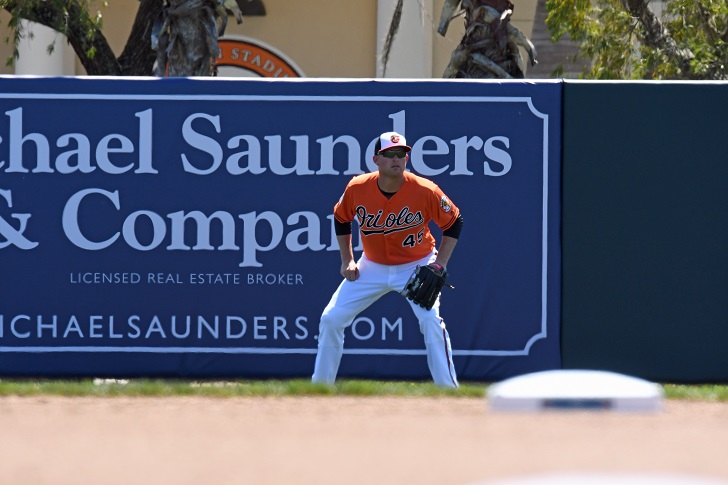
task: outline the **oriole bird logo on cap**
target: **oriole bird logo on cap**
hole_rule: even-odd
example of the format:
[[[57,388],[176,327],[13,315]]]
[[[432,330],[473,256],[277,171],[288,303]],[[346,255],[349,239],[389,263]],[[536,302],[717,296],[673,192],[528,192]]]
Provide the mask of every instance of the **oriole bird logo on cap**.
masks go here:
[[[397,135],[393,135],[390,137],[390,141],[392,141],[394,143],[399,143],[400,139],[401,138]]]

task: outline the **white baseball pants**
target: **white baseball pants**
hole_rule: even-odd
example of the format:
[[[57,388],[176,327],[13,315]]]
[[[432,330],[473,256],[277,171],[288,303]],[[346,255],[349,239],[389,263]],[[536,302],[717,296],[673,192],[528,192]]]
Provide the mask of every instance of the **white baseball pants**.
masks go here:
[[[364,255],[358,260],[360,277],[355,281],[343,280],[323,312],[320,322],[318,340],[318,348],[312,381],[317,383],[334,384],[344,349],[344,330],[351,325],[356,316],[389,291],[401,291],[417,265],[426,265],[435,260],[436,255],[433,254],[421,260],[401,265],[384,265],[371,262]],[[420,330],[424,337],[428,366],[435,384],[446,387],[459,387],[452,358],[451,344],[444,322],[439,314],[440,303],[439,298],[430,311],[407,300],[420,324]]]

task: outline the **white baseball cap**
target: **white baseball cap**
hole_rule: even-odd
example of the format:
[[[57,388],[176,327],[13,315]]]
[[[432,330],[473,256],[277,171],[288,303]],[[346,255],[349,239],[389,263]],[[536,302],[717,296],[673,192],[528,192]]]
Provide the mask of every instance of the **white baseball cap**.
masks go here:
[[[404,136],[396,132],[386,132],[381,134],[376,145],[376,152],[380,153],[385,150],[395,147],[400,147],[405,148],[407,152],[411,151],[411,147],[407,145],[406,140]]]

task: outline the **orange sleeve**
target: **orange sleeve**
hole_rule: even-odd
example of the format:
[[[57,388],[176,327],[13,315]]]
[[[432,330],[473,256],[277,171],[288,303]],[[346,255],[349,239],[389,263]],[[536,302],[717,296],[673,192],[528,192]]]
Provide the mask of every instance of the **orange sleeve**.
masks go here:
[[[443,231],[447,230],[454,224],[458,217],[460,212],[458,207],[449,199],[439,187],[435,185],[432,195],[431,202],[431,213],[432,219],[439,228]]]
[[[351,201],[352,200],[351,193],[351,181],[347,185],[344,192],[334,207],[333,213],[336,220],[341,223],[348,223],[353,221],[355,215]]]

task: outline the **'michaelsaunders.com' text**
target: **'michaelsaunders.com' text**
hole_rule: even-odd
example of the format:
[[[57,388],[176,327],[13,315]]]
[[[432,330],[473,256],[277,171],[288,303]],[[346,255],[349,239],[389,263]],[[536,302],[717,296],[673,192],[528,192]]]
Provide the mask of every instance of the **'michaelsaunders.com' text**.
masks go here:
[[[259,315],[250,316],[228,315],[190,315],[150,316],[130,315],[126,317],[116,317],[112,315],[61,316],[57,315],[0,315],[0,340],[22,342],[27,345],[32,342],[50,344],[115,342],[122,345],[124,341],[144,342],[217,343],[228,341],[238,344],[247,342],[251,343],[297,341],[304,341],[310,338],[316,339],[318,319],[305,316]],[[359,316],[351,325],[351,335],[355,340],[403,341],[403,317],[392,318],[382,317],[381,321]]]

